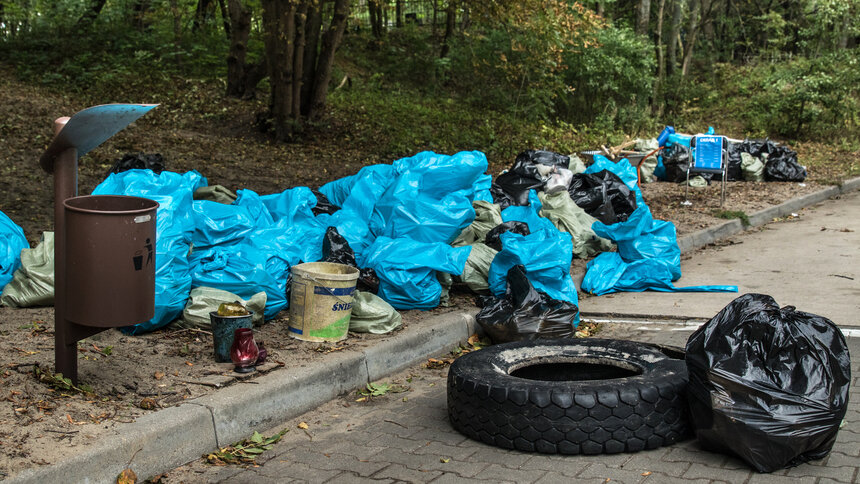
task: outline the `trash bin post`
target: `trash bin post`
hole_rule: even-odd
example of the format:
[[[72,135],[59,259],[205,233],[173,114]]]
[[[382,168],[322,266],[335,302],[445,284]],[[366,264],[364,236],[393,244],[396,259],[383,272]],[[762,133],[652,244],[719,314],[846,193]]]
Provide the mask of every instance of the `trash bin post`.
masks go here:
[[[152,104],[113,104],[92,107],[84,110],[71,117],[59,117],[54,122],[54,139],[40,159],[40,165],[45,171],[54,175],[55,285],[55,371],[77,384],[77,341],[105,330],[105,325],[89,326],[68,320],[67,313],[69,302],[67,298],[67,251],[65,201],[77,196],[78,158],[99,145],[156,106]]]

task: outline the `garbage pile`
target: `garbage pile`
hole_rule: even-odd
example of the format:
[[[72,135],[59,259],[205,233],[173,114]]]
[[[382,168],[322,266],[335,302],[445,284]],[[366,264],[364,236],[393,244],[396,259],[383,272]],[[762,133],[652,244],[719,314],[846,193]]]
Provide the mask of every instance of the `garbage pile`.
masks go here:
[[[359,270],[353,317],[355,331],[386,332],[400,325],[399,309],[431,309],[447,302],[448,290],[460,282],[479,295],[485,327],[500,340],[571,335],[578,322],[578,294],[570,273],[572,257],[616,258],[611,263],[591,264],[586,279],[595,282],[618,272],[621,263],[654,269],[641,273],[628,269],[624,278],[583,287],[597,294],[620,290],[711,290],[715,288],[676,288],[670,284],[681,275],[673,224],[652,220],[639,188],[637,170],[626,160],[615,163],[598,154],[588,168],[577,158],[546,151],[528,150],[518,155],[511,168],[493,181],[484,153],[473,151],[447,155],[425,152],[390,163],[365,166],[355,174],[327,183],[317,190],[299,186],[264,196],[246,188],[233,192],[221,186],[209,186],[206,178],[195,170],[182,174],[136,167],[139,162],[161,167],[162,158],[148,155],[126,156],[94,191],[93,195],[131,195],[157,200],[155,317],[123,330],[131,334],[151,331],[174,321],[186,327],[206,327],[206,313],[219,301],[241,301],[267,321],[290,306],[290,271],[301,263],[324,261],[345,264]],[[52,238],[47,234],[42,244],[28,252],[22,230],[6,218],[2,230],[0,275],[16,281],[3,289],[2,303],[17,307],[51,304],[53,295]]]
[[[728,181],[763,181],[786,182],[803,182],[807,175],[806,169],[798,163],[797,153],[785,146],[768,139],[746,139],[742,141],[729,141],[726,151],[726,173]],[[659,180],[679,183],[685,182],[687,170],[695,158],[695,148],[690,146],[694,136],[677,133],[668,125],[659,138],[650,140],[637,140],[637,148],[644,152],[653,147],[663,147],[657,158],[657,164],[653,170],[645,163],[640,168],[643,172],[643,179],[648,181],[650,172]],[[703,173],[696,174],[706,181],[721,180],[721,174]],[[710,128],[707,134],[714,134],[714,129]]]

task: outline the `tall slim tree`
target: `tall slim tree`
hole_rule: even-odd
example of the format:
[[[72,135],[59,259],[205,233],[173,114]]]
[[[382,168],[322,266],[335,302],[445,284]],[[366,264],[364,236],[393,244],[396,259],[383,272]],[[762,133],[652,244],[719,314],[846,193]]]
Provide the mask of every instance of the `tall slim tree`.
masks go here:
[[[266,57],[271,88],[269,112],[275,136],[280,140],[290,140],[302,127],[305,118],[314,119],[321,114],[325,106],[335,53],[342,39],[349,12],[349,0],[334,0],[332,15],[325,32],[320,32],[323,27],[321,0],[263,0],[263,22]]]
[[[639,0],[636,12],[636,33],[640,35],[645,35],[648,33],[648,29],[650,17],[650,12],[651,0]]]
[[[667,45],[667,75],[671,76],[674,72],[677,66],[677,50],[679,42],[683,13],[683,6],[684,0],[672,0],[673,4],[672,9],[673,10],[669,38]]]
[[[450,42],[452,42],[456,23],[457,4],[456,0],[448,0],[448,3],[446,7],[446,26],[442,43],[440,58],[446,58],[450,50]]]
[[[690,7],[689,12],[687,35],[684,48],[684,53],[681,74],[684,78],[688,74],[698,34],[700,22],[700,5],[699,0],[689,0]]]

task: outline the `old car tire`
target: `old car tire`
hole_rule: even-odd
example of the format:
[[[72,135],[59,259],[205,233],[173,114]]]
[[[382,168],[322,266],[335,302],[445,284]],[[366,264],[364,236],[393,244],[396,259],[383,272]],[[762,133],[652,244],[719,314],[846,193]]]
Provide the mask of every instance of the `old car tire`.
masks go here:
[[[496,345],[464,355],[454,361],[449,370],[447,396],[449,418],[453,426],[468,437],[496,446],[532,452],[568,454],[590,454],[632,452],[668,445],[690,436],[684,392],[688,381],[685,363],[670,351],[662,351],[659,347],[630,341],[599,339],[560,339],[525,341]]]

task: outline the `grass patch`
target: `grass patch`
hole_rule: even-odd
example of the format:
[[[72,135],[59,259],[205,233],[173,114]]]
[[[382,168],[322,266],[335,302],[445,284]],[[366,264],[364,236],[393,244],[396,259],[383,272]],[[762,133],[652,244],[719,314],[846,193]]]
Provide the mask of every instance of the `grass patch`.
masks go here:
[[[717,218],[726,219],[739,219],[744,227],[749,227],[750,223],[749,216],[745,212],[741,211],[734,211],[722,210],[714,213]]]

